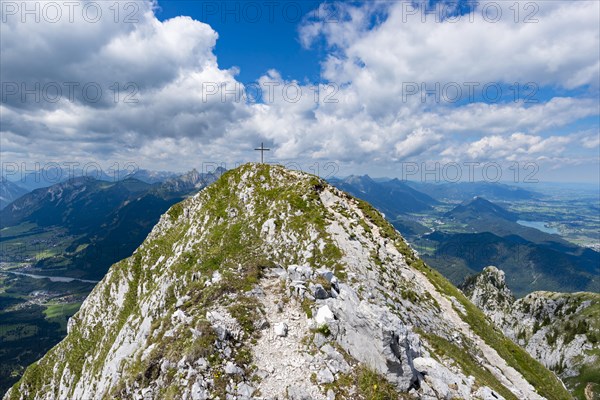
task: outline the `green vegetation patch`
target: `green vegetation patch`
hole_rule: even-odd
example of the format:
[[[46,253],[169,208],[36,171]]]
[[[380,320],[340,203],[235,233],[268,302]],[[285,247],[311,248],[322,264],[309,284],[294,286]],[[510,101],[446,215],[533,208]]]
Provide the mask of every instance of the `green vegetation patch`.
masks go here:
[[[466,376],[472,375],[476,378],[476,382],[481,386],[487,386],[499,393],[506,399],[520,400],[508,389],[489,371],[484,367],[468,352],[447,340],[439,336],[425,332],[421,330],[419,332],[427,341],[435,351],[436,355],[443,358],[447,357],[453,360],[460,368]]]
[[[66,330],[68,319],[72,316],[80,309],[81,303],[77,302],[78,303],[52,304],[47,304],[44,314],[49,322],[53,322],[58,323],[61,327],[61,329]]]
[[[172,221],[176,221],[183,213],[183,206],[181,202],[172,206],[167,212],[169,216],[170,216]]]
[[[340,373],[335,382],[324,385],[325,391],[332,389],[336,394],[348,399],[353,398],[363,400],[390,400],[409,399],[410,397],[406,394],[398,392],[396,388],[381,375],[363,364],[358,364],[351,373]],[[314,378],[316,383],[316,374]]]

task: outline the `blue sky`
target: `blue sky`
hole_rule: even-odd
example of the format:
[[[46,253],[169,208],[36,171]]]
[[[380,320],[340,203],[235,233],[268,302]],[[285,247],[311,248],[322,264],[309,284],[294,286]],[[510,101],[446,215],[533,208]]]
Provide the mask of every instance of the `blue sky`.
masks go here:
[[[320,76],[320,61],[325,53],[313,48],[307,49],[302,46],[298,38],[298,29],[300,22],[318,6],[320,2],[310,1],[279,1],[270,6],[264,3],[249,2],[252,6],[239,2],[162,1],[158,3],[160,8],[156,15],[162,20],[181,15],[188,15],[211,26],[219,35],[219,41],[214,51],[222,68],[240,67],[239,79],[243,82],[253,82],[271,68],[277,68],[285,79],[295,79],[301,81],[319,82]]]
[[[476,6],[450,2],[392,1],[373,2],[263,1],[141,1],[121,3],[117,15],[113,4],[84,0],[78,11],[100,4],[103,11],[97,21],[79,11],[70,21],[65,10],[54,20],[42,13],[38,21],[24,19],[21,10],[3,9],[0,41],[3,49],[0,142],[3,163],[26,165],[48,162],[118,164],[134,163],[142,168],[181,171],[200,167],[204,161],[231,165],[257,159],[251,148],[262,141],[271,147],[270,161],[293,162],[305,169],[336,164],[339,175],[363,173],[398,177],[407,165],[500,165],[507,177],[510,166],[534,163],[539,169],[538,177],[543,180],[599,182],[600,3],[596,1],[480,2]],[[261,93],[260,101],[250,101],[242,95]],[[41,10],[52,2],[40,1]]]

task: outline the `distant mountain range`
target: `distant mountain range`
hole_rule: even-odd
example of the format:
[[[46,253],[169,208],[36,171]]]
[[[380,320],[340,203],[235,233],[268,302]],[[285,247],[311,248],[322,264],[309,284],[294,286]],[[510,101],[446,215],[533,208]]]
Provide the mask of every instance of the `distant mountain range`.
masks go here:
[[[500,200],[505,201],[538,199],[544,197],[543,194],[516,186],[501,183],[485,182],[428,183],[426,182],[406,181],[407,185],[440,201],[464,201],[474,197],[479,196],[492,200]]]
[[[515,235],[534,243],[548,245],[560,248],[565,251],[574,251],[580,247],[562,239],[558,234],[550,234],[531,227],[524,226],[517,222],[519,218],[518,214],[509,211],[481,197],[476,197],[469,201],[464,202],[443,215],[452,222],[464,224],[464,232],[490,232],[503,237]]]
[[[24,188],[14,183],[9,181],[4,177],[0,177],[0,210],[2,209],[15,200],[27,193],[28,191]]]
[[[149,184],[160,183],[179,175],[173,172],[161,171],[139,170],[133,173],[125,170],[121,171],[116,171],[110,175],[102,171],[90,170],[92,171],[86,171],[79,169],[72,171],[66,169],[53,167],[53,168],[30,172],[21,176],[12,175],[8,178],[4,176],[0,176],[0,211],[2,209],[25,194],[40,188],[46,188],[72,180],[82,178],[88,178],[95,180],[115,183],[116,182],[132,178]]]
[[[24,189],[28,192],[36,189],[45,188],[77,178],[85,177],[108,182],[116,182],[131,178],[139,180],[143,182],[152,184],[164,182],[169,179],[175,178],[182,174],[166,171],[155,171],[144,169],[139,169],[133,172],[130,170],[113,170],[105,171],[92,168],[84,169],[70,169],[58,167],[49,167],[22,174],[12,174],[2,178],[2,179],[12,183]]]
[[[31,222],[40,227],[46,227],[60,224],[77,233],[85,233],[94,226],[104,224],[107,213],[114,208],[134,199],[141,194],[148,191],[151,185],[134,179],[128,179],[114,183],[99,180],[89,177],[78,177],[44,188],[37,189],[23,196],[11,204],[1,212],[0,226],[5,227],[24,222]]]
[[[489,262],[497,265],[506,271],[508,282],[517,296],[523,296],[533,291],[542,290],[559,290],[567,292],[588,291],[596,292],[600,290],[599,270],[600,254],[590,249],[573,246],[573,252],[565,251],[559,247],[555,248],[530,242],[516,235],[502,237],[490,232],[466,233],[446,233],[438,231],[415,240],[415,244],[432,249],[422,253],[421,257],[454,282],[459,282],[468,276],[480,272]]]
[[[414,189],[405,183],[395,179],[383,182],[376,182],[367,175],[362,176],[352,176],[342,179],[331,179],[330,182],[335,186],[374,205],[391,220],[395,219],[400,215],[415,212],[430,210],[434,204],[438,203],[435,199]]]
[[[66,169],[55,167],[42,170],[30,172],[21,176],[11,175],[9,179],[3,176],[1,177],[0,188],[0,210],[23,195],[34,190],[42,188],[46,188],[72,180],[82,178],[89,178],[93,180],[115,183],[121,181],[129,179],[135,179],[145,183],[151,184],[162,183],[170,179],[176,178],[181,175],[174,172],[164,171],[155,171],[144,169],[138,170],[132,173],[127,170],[112,171],[109,175],[103,171],[99,171],[95,170],[85,171],[81,169],[70,171]],[[221,169],[217,168],[216,173]]]
[[[101,170],[91,169],[87,170],[79,169],[70,170],[66,168],[58,167],[48,167],[26,173],[7,175],[5,178],[10,181],[25,189],[29,192],[41,188],[45,188],[77,178],[85,177],[93,179],[111,182],[115,182],[123,179],[130,173],[127,171],[114,171],[108,174]]]
[[[140,180],[140,181],[152,184],[157,183],[161,183],[173,178],[175,178],[179,175],[177,173],[166,171],[153,171],[145,169],[141,169],[133,173],[126,176],[128,178],[132,178]]]
[[[88,177],[77,177],[49,187],[37,189],[21,197],[0,212],[0,228],[27,226],[27,230],[17,230],[17,237],[30,237],[59,229],[62,235],[73,237],[72,241],[64,253],[37,261],[34,266],[51,275],[55,273],[79,278],[100,279],[112,263],[130,254],[143,240],[158,220],[159,216],[171,206],[216,180],[224,170],[220,169],[210,174],[199,173],[195,170],[161,183],[150,184],[133,178],[128,178],[113,183]],[[15,235],[8,230],[0,235],[0,242],[15,239]]]

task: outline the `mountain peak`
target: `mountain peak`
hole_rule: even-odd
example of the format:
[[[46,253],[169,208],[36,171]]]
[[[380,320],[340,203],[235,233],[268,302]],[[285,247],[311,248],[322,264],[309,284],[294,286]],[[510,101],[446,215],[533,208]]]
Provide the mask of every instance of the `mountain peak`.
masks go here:
[[[511,212],[496,204],[491,202],[480,196],[475,196],[471,199],[465,201],[445,214],[447,216],[459,220],[467,221],[473,219],[481,218],[482,216],[498,218],[504,219],[510,221],[515,221],[519,218],[516,214]]]
[[[497,324],[504,316],[504,314],[516,300],[506,284],[504,271],[498,269],[494,266],[488,266],[482,270],[482,272],[474,276],[467,278],[460,288],[471,301],[482,310]]]
[[[351,175],[345,178],[344,181],[345,182],[353,184],[371,184],[376,182],[368,175],[366,174],[364,175]]]
[[[499,398],[512,399],[569,398],[556,378],[515,345],[502,339],[475,307],[447,281],[422,263],[391,225],[373,207],[334,188],[316,176],[267,164],[247,164],[223,174],[218,180],[194,196],[171,207],[132,256],[114,265],[70,321],[68,337],[28,370],[6,398],[141,398],[272,398],[315,399],[396,398],[401,393],[420,398]]]

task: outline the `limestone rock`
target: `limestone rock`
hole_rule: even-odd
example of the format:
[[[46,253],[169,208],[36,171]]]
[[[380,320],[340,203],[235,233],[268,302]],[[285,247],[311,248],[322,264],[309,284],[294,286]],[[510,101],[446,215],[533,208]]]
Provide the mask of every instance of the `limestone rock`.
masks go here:
[[[288,331],[288,325],[283,322],[281,322],[274,325],[274,332],[277,336],[282,337],[288,336],[287,335]]]

